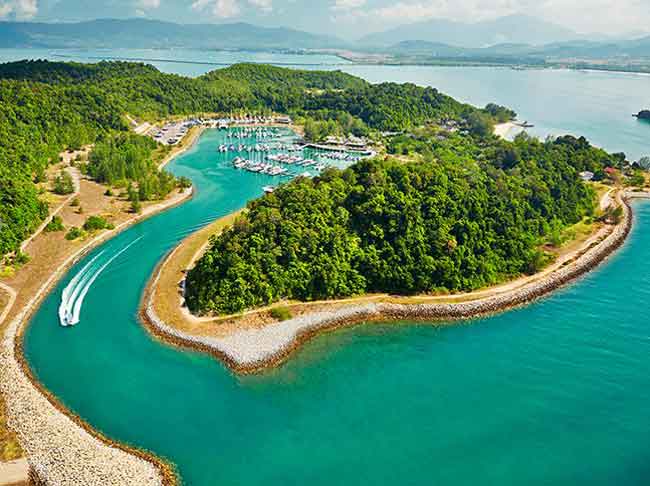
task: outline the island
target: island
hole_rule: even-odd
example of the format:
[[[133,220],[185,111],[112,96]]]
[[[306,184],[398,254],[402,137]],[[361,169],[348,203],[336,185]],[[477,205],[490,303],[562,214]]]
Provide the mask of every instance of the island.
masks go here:
[[[638,119],[645,120],[650,120],[650,110],[642,110],[637,114],[634,116],[638,118]]]

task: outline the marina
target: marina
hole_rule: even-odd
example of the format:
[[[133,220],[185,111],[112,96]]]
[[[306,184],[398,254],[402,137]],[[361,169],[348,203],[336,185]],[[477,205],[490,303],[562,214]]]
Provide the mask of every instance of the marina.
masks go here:
[[[295,177],[313,175],[308,173],[292,170],[287,166],[312,168],[318,173],[330,167],[343,168],[365,158],[374,156],[375,152],[367,147],[367,141],[362,139],[342,139],[331,137],[321,144],[311,143],[301,139],[289,126],[293,121],[288,117],[247,117],[237,118],[220,118],[214,119],[192,118],[175,122],[169,122],[158,128],[152,127],[145,133],[161,144],[174,146],[195,126],[217,129],[225,134],[224,139],[216,148],[217,153],[235,155],[231,161],[234,168],[275,176]]]
[[[234,169],[280,178],[281,182],[298,177],[314,177],[329,168],[337,168],[342,169],[369,155],[358,152],[351,152],[339,149],[335,150],[320,147],[316,147],[301,140],[299,136],[289,128],[267,127],[245,127],[238,126],[219,130],[221,142],[216,147],[216,152],[220,155],[219,160],[220,164],[225,158]]]

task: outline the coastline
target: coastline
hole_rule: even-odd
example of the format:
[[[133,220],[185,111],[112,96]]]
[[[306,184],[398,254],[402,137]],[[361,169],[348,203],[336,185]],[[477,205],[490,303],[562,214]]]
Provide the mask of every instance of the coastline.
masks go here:
[[[607,66],[595,64],[577,64],[557,62],[553,62],[546,64],[537,64],[510,62],[493,62],[483,61],[479,59],[469,59],[464,61],[460,61],[452,59],[447,62],[441,61],[432,61],[402,60],[398,59],[388,60],[385,59],[377,62],[356,58],[345,53],[335,53],[336,57],[348,62],[354,66],[378,66],[401,67],[422,67],[445,68],[491,68],[504,69],[529,70],[545,70],[568,71],[604,73],[625,74],[648,76],[650,75],[649,67],[637,69],[619,65]]]
[[[10,302],[3,311],[0,321],[4,328],[0,349],[0,359],[5,364],[0,380],[0,387],[5,399],[9,426],[17,435],[30,467],[30,480],[35,484],[108,484],[121,485],[128,484],[172,486],[178,484],[179,480],[173,465],[148,452],[109,439],[68,409],[37,380],[24,357],[22,340],[31,316],[38,308],[41,302],[74,264],[99,245],[116,236],[126,229],[154,215],[183,203],[193,196],[193,186],[165,200],[145,208],[142,213],[134,216],[123,222],[114,229],[96,236],[66,258],[64,262],[52,271],[49,277],[32,298],[19,309],[12,309],[16,294],[10,286],[2,284],[2,289],[10,295]],[[179,155],[193,147],[203,130],[198,129],[190,135],[179,149],[167,155],[159,165],[160,169]],[[8,323],[3,322],[13,312],[12,320]]]
[[[363,303],[356,304],[331,302],[331,306],[309,311],[309,302],[303,306],[308,309],[304,314],[281,322],[259,322],[251,326],[225,326],[212,334],[205,334],[188,332],[187,328],[198,327],[203,318],[194,318],[191,324],[168,323],[162,320],[155,309],[159,304],[155,298],[162,272],[178,248],[174,250],[159,263],[143,294],[140,310],[141,319],[148,331],[157,338],[170,344],[207,353],[220,360],[234,372],[240,374],[255,373],[282,363],[305,342],[317,335],[337,328],[375,321],[407,321],[430,322],[436,326],[445,321],[452,323],[502,312],[517,307],[527,305],[572,282],[595,268],[624,243],[631,229],[633,216],[632,210],[627,201],[628,195],[616,199],[623,208],[623,217],[619,224],[609,227],[605,234],[598,233],[569,259],[561,262],[550,271],[535,275],[518,287],[508,288],[503,292],[483,297],[481,291],[474,294],[462,294],[467,300],[427,303],[399,303],[398,299],[383,295],[371,297]],[[219,327],[218,318],[211,321],[212,327]],[[181,306],[180,296],[177,303],[170,304]],[[250,311],[262,313],[265,309]]]
[[[65,265],[60,266],[38,293],[12,322],[16,329],[11,338],[8,329],[0,347],[0,355],[5,359],[6,345],[13,341],[13,359],[18,362],[18,373],[27,379],[27,383],[45,403],[30,404],[17,414],[26,414],[26,418],[35,413],[56,415],[61,429],[75,428],[80,429],[67,435],[67,431],[63,430],[67,447],[71,444],[78,448],[77,456],[64,457],[62,453],[50,463],[32,465],[33,472],[41,479],[57,483],[52,474],[61,474],[66,480],[63,484],[68,484],[71,466],[80,468],[79,454],[89,461],[101,461],[104,469],[88,471],[88,466],[77,474],[74,484],[174,484],[177,480],[170,465],[165,463],[152,454],[125,446],[106,438],[81,419],[70,412],[34,378],[22,353],[22,335],[28,324],[29,316],[37,309],[40,302],[73,264],[94,247],[135,223],[185,201],[192,193],[190,189],[178,202],[165,204],[122,224],[112,231],[98,236],[69,258]],[[243,365],[239,357],[210,344],[184,336],[176,336],[173,330],[167,330],[164,323],[148,322],[150,316],[146,306],[152,281],[144,297],[141,312],[148,329],[158,338],[176,345],[210,353],[223,361],[234,371],[240,373],[253,373],[281,363],[305,342],[319,334],[333,329],[366,321],[401,320],[461,320],[502,311],[508,308],[526,304],[559,287],[562,283],[531,299],[496,310],[489,309],[484,312],[468,316],[447,317],[443,314],[432,316],[435,312],[430,309],[424,309],[419,317],[411,317],[423,305],[375,304],[345,308],[341,311],[309,315],[311,322],[306,318],[294,319],[295,331],[288,342],[259,360],[251,360]],[[631,211],[626,203],[624,219],[627,229],[618,244],[591,267],[568,280],[572,280],[591,269],[623,243],[631,225]],[[249,345],[256,336],[243,336],[233,340],[232,346]],[[42,442],[43,430],[50,431],[50,423],[40,427],[30,440]],[[190,149],[199,136],[198,132],[191,144],[181,148],[166,162]],[[162,472],[162,478],[149,476],[149,465]],[[101,483],[87,481],[88,476],[96,479],[100,474],[102,479]],[[126,461],[126,467],[115,467],[116,461]],[[52,407],[56,410],[43,412],[40,407]],[[16,370],[5,370],[6,377]],[[51,445],[38,444],[47,450]],[[612,234],[622,226],[618,225],[613,229]],[[1,383],[2,390],[6,392],[5,384]],[[25,398],[14,398],[19,403]],[[133,461],[131,455],[142,462]],[[17,397],[23,390],[13,394]],[[159,275],[158,266],[154,274]],[[16,383],[15,388],[24,385]],[[134,480],[138,476],[142,481]],[[35,431],[22,432],[29,434]]]

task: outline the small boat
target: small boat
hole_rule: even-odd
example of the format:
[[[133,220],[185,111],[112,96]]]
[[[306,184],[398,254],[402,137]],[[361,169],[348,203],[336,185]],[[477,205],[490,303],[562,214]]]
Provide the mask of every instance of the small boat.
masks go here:
[[[273,193],[275,189],[273,186],[264,186],[263,189],[264,192],[268,194]]]
[[[70,310],[66,309],[66,308],[62,303],[59,308],[59,316],[60,324],[61,326],[66,327],[74,325],[72,321],[73,321],[73,316]]]

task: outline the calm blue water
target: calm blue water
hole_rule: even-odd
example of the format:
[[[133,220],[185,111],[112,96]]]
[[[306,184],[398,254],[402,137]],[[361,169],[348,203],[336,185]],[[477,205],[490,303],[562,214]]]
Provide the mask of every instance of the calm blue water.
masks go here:
[[[170,170],[193,179],[197,192],[193,200],[135,226],[99,248],[76,266],[51,294],[34,317],[25,338],[25,355],[39,379],[75,412],[109,436],[153,451],[175,462],[186,484],[193,485],[471,485],[482,484],[515,485],[650,485],[650,309],[650,258],[650,205],[637,205],[635,227],[629,242],[613,259],[578,283],[530,307],[459,326],[367,325],[316,338],[283,367],[254,377],[235,377],[211,357],[179,351],[151,340],[136,318],[141,293],[156,263],[185,236],[210,221],[244,205],[273,179],[232,169],[216,148],[222,134],[207,131],[196,148],[171,163]],[[79,326],[65,330],[58,325],[57,310],[62,289],[85,262],[100,250],[111,256],[142,235],[142,239],[112,263],[97,280],[85,300]],[[604,99],[620,97],[643,104],[643,97],[628,87],[645,78],[609,75],[595,83]],[[428,69],[411,79],[422,84],[457,81],[461,90],[462,71]],[[601,120],[588,120],[589,107],[575,114],[561,108],[566,99],[558,97],[552,111],[600,133]],[[634,147],[635,130],[622,130],[612,115],[612,143]],[[569,73],[559,86],[572,97],[582,90],[575,81],[582,73]],[[533,76],[535,72],[484,70],[482,77]],[[482,81],[465,79],[470,96],[488,96]],[[515,90],[495,92],[492,98],[499,102]],[[396,79],[401,71],[378,67]],[[619,82],[619,91],[601,87]],[[561,72],[542,72],[540,76],[565,75]],[[637,149],[648,146],[641,136]],[[544,95],[534,90],[529,98]]]

